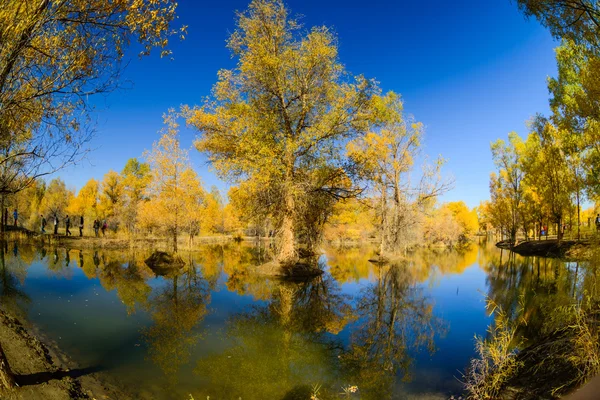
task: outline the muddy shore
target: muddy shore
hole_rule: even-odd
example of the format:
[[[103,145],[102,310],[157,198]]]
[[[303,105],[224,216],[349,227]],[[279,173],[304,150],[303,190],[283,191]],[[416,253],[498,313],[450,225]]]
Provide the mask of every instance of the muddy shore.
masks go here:
[[[0,341],[15,378],[18,387],[9,391],[0,392],[0,399],[5,400],[38,400],[103,399],[128,400],[132,398],[110,383],[107,378],[103,375],[101,367],[93,367],[79,366],[60,350],[56,344],[45,338],[43,334],[23,320],[16,317],[9,311],[0,306]]]
[[[543,257],[558,258],[575,261],[582,261],[591,258],[591,252],[593,247],[591,242],[587,241],[563,240],[559,242],[555,240],[545,240],[525,241],[513,246],[509,241],[501,241],[495,245],[500,248],[510,250],[517,254],[524,256],[538,256]]]

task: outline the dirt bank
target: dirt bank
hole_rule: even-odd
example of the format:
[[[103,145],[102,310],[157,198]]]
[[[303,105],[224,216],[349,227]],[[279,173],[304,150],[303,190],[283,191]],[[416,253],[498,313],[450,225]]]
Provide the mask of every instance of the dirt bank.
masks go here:
[[[103,379],[100,367],[80,367],[73,362],[55,346],[42,342],[35,333],[35,329],[20,321],[5,310],[0,309],[0,341],[15,378],[18,388],[0,393],[1,400],[35,400],[104,399],[126,400],[131,398]]]
[[[528,241],[519,243],[513,247],[509,242],[503,241],[496,244],[498,248],[509,249],[518,254],[524,256],[536,256],[557,258],[561,258],[569,260],[584,260],[589,259],[592,248],[590,241],[563,240],[559,243],[556,239],[552,240],[546,240]]]
[[[140,237],[132,239],[113,237],[103,237],[85,236],[81,237],[77,235],[70,236],[47,234],[40,234],[22,229],[17,232],[6,232],[3,236],[3,240],[10,242],[14,241],[36,243],[44,245],[56,246],[77,249],[99,249],[118,250],[138,248],[171,251],[173,242],[165,238]],[[211,236],[197,237],[191,242],[182,236],[178,242],[178,248],[181,250],[192,250],[202,244],[224,244],[235,240],[230,236]],[[257,240],[253,237],[245,237],[241,240],[248,241],[252,241]]]

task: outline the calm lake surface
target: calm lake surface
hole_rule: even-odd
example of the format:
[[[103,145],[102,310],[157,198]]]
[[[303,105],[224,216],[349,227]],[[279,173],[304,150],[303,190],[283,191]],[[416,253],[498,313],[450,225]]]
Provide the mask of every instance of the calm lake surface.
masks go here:
[[[361,399],[410,398],[444,398],[461,392],[460,378],[474,352],[474,335],[484,335],[492,319],[486,311],[485,298],[489,296],[510,313],[522,302],[532,319],[523,335],[532,335],[551,308],[580,295],[597,275],[582,264],[539,258],[520,258],[491,246],[476,245],[463,252],[420,251],[401,264],[380,267],[367,262],[373,255],[371,248],[347,249],[327,248],[319,262],[325,273],[311,282],[283,282],[249,275],[247,267],[261,263],[262,250],[254,244],[207,245],[183,256],[188,265],[179,276],[158,277],[143,263],[150,252],[125,252],[37,248],[11,244],[3,251],[1,302],[14,313],[31,321],[82,367],[100,367],[136,398],[145,399],[201,399],[308,399],[311,385],[322,384],[322,393],[341,393],[342,386],[357,385]]]

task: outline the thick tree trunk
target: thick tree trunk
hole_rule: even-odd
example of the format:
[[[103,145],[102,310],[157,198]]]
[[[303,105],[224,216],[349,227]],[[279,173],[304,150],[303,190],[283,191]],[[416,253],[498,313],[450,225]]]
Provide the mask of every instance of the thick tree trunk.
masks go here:
[[[0,344],[0,389],[11,389],[15,387],[15,383],[13,375],[2,348]]]
[[[285,264],[294,264],[297,260],[297,255],[295,239],[295,201],[291,192],[289,190],[286,194],[284,215],[280,232],[280,246],[278,256],[277,258],[280,263]]]
[[[557,223],[557,241],[560,243],[563,237],[562,220],[561,216],[560,218],[559,216]]]

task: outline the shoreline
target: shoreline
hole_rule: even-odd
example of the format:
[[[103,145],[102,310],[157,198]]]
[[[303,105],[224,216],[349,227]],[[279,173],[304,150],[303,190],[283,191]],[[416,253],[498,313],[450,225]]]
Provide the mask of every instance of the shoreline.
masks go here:
[[[108,378],[103,376],[102,367],[88,367],[80,366],[59,348],[58,344],[46,336],[39,328],[27,321],[25,317],[18,317],[1,305],[0,310],[0,342],[2,346],[18,387],[11,390],[0,391],[3,400],[23,400],[41,398],[48,400],[88,399],[119,399],[128,400],[133,399],[114,385],[108,382]]]
[[[593,248],[592,243],[588,240],[562,240],[559,242],[555,239],[549,240],[534,240],[521,242],[514,246],[509,241],[503,241],[496,243],[496,247],[511,251],[522,256],[535,256],[553,258],[557,258],[572,261],[584,261],[590,259]]]

